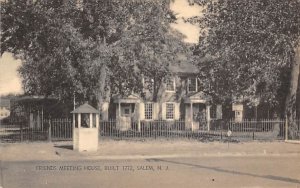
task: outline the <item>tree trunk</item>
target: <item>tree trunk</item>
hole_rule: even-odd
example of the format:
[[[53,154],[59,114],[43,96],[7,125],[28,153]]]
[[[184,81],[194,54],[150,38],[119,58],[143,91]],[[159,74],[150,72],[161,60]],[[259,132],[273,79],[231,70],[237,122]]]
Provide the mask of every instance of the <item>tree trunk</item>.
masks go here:
[[[100,112],[101,117],[103,117],[102,107],[104,103],[104,98],[106,95],[105,90],[105,86],[107,74],[106,69],[106,65],[102,65],[101,67],[100,74],[99,84],[100,86],[98,92],[98,108]]]
[[[299,71],[298,84],[298,88],[296,100],[297,106],[297,115],[296,115],[299,120],[300,120],[300,68],[299,66]]]
[[[295,56],[292,63],[291,72],[290,84],[288,94],[286,99],[285,110],[286,117],[288,118],[289,127],[288,132],[289,130],[289,136],[291,139],[295,139],[297,130],[296,117],[296,100],[298,84],[300,64],[300,45],[299,43],[295,49]]]

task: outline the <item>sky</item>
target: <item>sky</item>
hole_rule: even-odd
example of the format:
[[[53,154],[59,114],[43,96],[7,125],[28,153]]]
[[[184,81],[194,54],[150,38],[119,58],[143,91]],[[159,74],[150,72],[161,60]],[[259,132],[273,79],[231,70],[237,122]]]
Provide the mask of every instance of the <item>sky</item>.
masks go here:
[[[21,60],[18,60],[13,57],[13,54],[5,52],[1,57],[0,60],[0,96],[12,93],[17,94],[22,93],[21,79],[19,75],[17,70],[21,65]]]
[[[20,76],[17,70],[21,65],[21,60],[18,60],[13,57],[13,54],[5,52],[0,58],[0,96],[12,93],[15,94],[19,94],[23,93]],[[177,30],[186,36],[184,39],[185,42],[190,43],[197,43],[199,36],[199,27],[195,26],[188,23],[184,23],[183,18],[193,17],[194,16],[199,15],[201,11],[201,7],[197,5],[189,6],[188,1],[186,0],[176,0],[169,6],[175,13],[178,20],[175,24],[171,24],[171,27]]]

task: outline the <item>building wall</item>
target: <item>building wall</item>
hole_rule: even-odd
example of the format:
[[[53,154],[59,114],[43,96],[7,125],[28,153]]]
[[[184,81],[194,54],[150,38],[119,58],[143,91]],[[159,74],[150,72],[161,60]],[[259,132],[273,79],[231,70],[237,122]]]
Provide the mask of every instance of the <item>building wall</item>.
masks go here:
[[[145,89],[144,88],[144,93],[143,100],[141,104],[141,109],[140,107],[139,112],[141,115],[141,119],[145,119],[145,104],[148,103],[153,103],[153,119],[157,119],[168,120],[167,115],[167,104],[173,104],[174,108],[174,120],[184,119],[186,115],[186,109],[188,109],[184,107],[187,105],[183,103],[183,98],[188,94],[194,94],[200,91],[192,92],[188,92],[187,87],[187,82],[188,76],[180,76],[176,75],[176,76],[170,78],[175,81],[175,87],[174,91],[170,91],[166,89],[167,87],[166,83],[162,83],[160,88],[158,92],[157,100],[155,101],[153,100],[154,98],[152,94],[149,90]],[[193,77],[193,75],[190,76]]]

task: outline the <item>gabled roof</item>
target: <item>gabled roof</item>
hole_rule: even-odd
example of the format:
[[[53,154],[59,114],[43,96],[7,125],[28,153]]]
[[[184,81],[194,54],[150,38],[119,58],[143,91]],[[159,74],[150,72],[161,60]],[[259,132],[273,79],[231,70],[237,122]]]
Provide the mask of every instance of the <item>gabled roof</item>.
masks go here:
[[[36,102],[46,100],[56,100],[57,98],[53,96],[46,96],[48,97],[37,95],[24,95],[26,96],[14,97],[13,100],[15,102]]]
[[[135,94],[131,94],[128,96],[123,96],[119,94],[112,97],[113,98],[113,102],[116,103],[135,103],[140,101],[140,97],[139,96]]]
[[[184,102],[187,103],[209,103],[207,102],[211,101],[211,97],[206,95],[206,94],[202,92],[199,92],[195,93],[189,94],[184,98]]]
[[[174,59],[178,60],[174,63],[170,64],[170,66],[169,67],[171,72],[179,74],[181,73],[186,74],[194,74],[198,73],[198,68],[193,64],[191,59],[190,59],[184,54],[177,54],[177,57]]]
[[[191,63],[187,62],[181,62],[177,64],[171,64],[170,67],[171,72],[176,73],[193,74],[197,74],[199,72],[197,67]]]
[[[3,107],[10,108],[10,99],[4,98],[0,98],[0,107]]]
[[[94,108],[87,103],[86,103],[82,105],[77,108],[70,113],[99,113],[99,111]]]

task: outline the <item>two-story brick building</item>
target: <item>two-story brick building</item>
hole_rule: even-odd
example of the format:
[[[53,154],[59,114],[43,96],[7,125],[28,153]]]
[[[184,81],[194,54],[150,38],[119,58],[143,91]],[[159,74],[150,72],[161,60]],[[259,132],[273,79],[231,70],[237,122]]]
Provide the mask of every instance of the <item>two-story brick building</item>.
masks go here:
[[[144,88],[142,93],[140,95],[136,94],[132,94],[128,96],[114,95],[112,97],[111,103],[105,103],[102,108],[102,120],[116,119],[117,123],[117,129],[122,130],[128,130],[133,127],[133,123],[136,124],[138,130],[140,130],[142,125],[140,123],[141,121],[146,122],[151,122],[159,120],[167,122],[178,121],[184,122],[184,129],[191,130],[210,130],[210,123],[212,119],[222,119],[222,105],[212,105],[211,97],[204,94],[200,89],[200,84],[201,80],[197,77],[198,73],[197,67],[187,62],[182,62],[179,64],[170,66],[171,76],[168,76],[163,82],[159,88],[157,98],[154,99],[152,90],[147,84],[154,82],[153,79],[144,77],[142,79]]]

